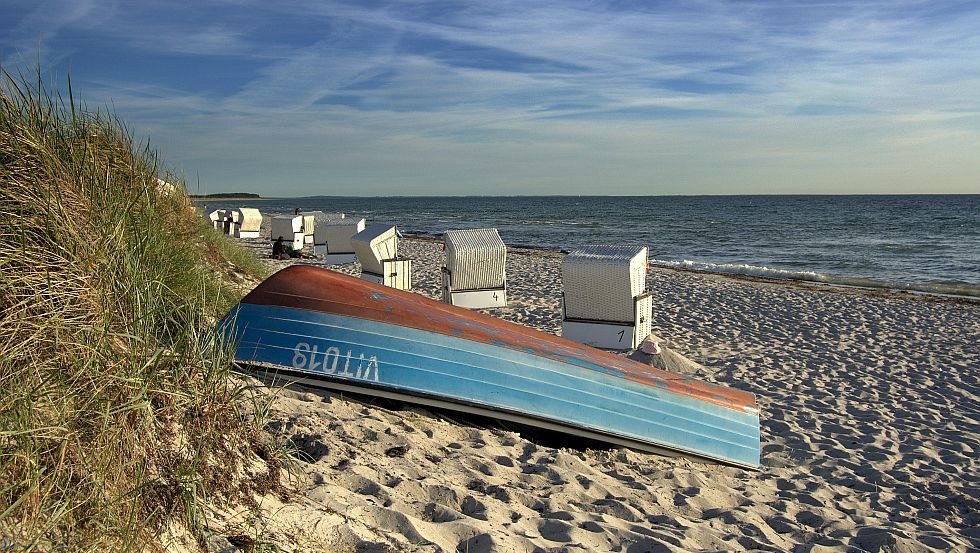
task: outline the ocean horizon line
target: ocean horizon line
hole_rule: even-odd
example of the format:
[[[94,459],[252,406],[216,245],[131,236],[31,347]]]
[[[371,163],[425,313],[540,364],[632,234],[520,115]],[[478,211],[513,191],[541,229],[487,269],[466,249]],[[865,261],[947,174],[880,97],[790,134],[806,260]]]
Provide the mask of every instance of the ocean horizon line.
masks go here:
[[[753,197],[767,198],[778,197],[783,198],[806,197],[960,197],[980,196],[980,193],[814,193],[773,193],[691,194],[592,194],[588,195],[572,194],[505,194],[497,195],[489,194],[443,195],[439,194],[395,195],[335,195],[283,196],[261,196],[237,197],[236,194],[246,194],[246,192],[218,192],[205,194],[190,194],[191,200],[219,200],[223,199],[254,200],[292,200],[337,198],[352,199],[429,198],[552,198],[662,198]]]

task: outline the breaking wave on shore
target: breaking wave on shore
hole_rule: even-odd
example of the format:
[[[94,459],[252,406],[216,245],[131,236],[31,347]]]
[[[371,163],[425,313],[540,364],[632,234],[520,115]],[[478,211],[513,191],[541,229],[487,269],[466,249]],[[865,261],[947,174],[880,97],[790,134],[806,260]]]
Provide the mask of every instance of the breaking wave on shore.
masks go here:
[[[980,298],[980,286],[971,283],[956,281],[942,282],[906,283],[889,282],[870,278],[824,274],[812,271],[798,271],[735,263],[713,263],[687,260],[677,261],[649,259],[652,266],[723,274],[740,275],[778,280],[786,280],[810,282],[833,285],[931,294]]]

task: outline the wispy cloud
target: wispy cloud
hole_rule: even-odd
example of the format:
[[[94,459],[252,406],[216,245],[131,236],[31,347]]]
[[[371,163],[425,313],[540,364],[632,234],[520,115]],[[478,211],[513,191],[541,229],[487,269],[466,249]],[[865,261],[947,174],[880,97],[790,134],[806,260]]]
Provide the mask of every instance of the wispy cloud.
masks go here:
[[[211,188],[264,191],[273,179],[280,194],[325,193],[323,186],[342,193],[590,192],[635,193],[889,190],[895,175],[866,168],[896,160],[913,167],[900,179],[907,186],[911,175],[929,185],[929,170],[942,166],[947,191],[970,191],[980,163],[963,145],[980,146],[980,8],[970,3],[872,0],[868,2],[731,2],[716,0],[622,7],[620,2],[435,2],[216,1],[182,6],[156,1],[120,8],[108,0],[83,2],[16,3],[0,29],[0,58],[6,66],[33,63],[39,56],[46,70],[69,68],[92,105],[111,101],[122,117],[151,136],[171,163],[206,180]],[[963,168],[951,178],[949,163]]]

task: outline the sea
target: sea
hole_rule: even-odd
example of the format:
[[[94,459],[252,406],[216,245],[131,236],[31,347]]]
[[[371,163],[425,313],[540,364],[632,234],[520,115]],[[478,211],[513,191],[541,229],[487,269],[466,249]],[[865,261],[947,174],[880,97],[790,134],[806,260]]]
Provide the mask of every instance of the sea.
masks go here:
[[[496,228],[507,245],[569,251],[587,244],[632,244],[648,246],[651,265],[711,272],[980,298],[980,194],[976,195],[844,195],[602,196],[319,197],[236,200],[198,199],[196,203],[207,210],[240,206],[256,207],[266,214],[292,214],[295,210],[339,212],[366,219],[370,223],[396,224],[403,233],[436,236],[449,229]]]

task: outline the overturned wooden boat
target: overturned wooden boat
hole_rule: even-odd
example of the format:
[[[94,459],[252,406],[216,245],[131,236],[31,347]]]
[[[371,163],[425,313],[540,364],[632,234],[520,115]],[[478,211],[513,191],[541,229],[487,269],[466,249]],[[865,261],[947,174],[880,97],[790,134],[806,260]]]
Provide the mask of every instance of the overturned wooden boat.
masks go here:
[[[218,331],[236,344],[235,359],[240,364],[270,368],[296,380],[336,390],[357,392],[468,412],[566,432],[642,450],[712,460],[743,467],[758,467],[760,456],[759,411],[753,394],[702,382],[499,319],[317,267],[296,265],[283,269],[256,287],[222,321]]]

